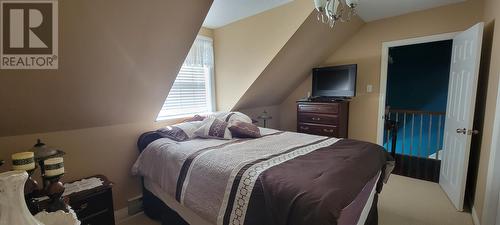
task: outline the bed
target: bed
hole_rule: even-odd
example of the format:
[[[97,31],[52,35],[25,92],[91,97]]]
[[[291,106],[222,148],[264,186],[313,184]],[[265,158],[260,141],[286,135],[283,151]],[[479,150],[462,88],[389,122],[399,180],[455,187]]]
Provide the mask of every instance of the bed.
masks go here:
[[[165,224],[216,225],[373,225],[378,223],[377,208],[378,195],[392,170],[394,161],[381,146],[365,142],[345,139],[341,139],[261,128],[262,137],[253,139],[238,139],[224,140],[196,138],[185,142],[179,142],[163,137],[154,131],[145,133],[138,139],[138,146],[141,153],[132,168],[133,174],[141,176],[143,181],[143,194],[144,208],[146,215]]]

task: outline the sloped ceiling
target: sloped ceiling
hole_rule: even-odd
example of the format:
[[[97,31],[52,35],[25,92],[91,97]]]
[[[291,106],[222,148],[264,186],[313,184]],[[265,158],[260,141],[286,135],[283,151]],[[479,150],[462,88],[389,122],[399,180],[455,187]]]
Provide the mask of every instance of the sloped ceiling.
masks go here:
[[[337,23],[333,29],[317,21],[316,13],[312,12],[292,37],[273,59],[270,63],[240,99],[233,109],[242,109],[274,105],[280,104],[311,72],[312,68],[321,64],[324,60],[344,43],[352,36],[363,26],[364,22],[358,17],[347,23]]]
[[[231,110],[246,91],[264,70],[300,27],[314,9],[313,1],[309,0],[295,0],[292,2],[259,14],[214,30],[215,70],[216,98],[217,110],[222,111]]]
[[[211,5],[212,0],[150,0],[146,1],[126,0],[87,0],[83,1],[59,1],[59,43],[60,61],[58,70],[0,70],[0,136],[7,136],[24,134],[93,127],[136,122],[150,122],[154,121]]]
[[[202,26],[212,29],[220,28],[236,21],[244,19],[263,12],[271,9],[291,2],[293,0],[250,0],[252,1],[244,0],[215,0]]]

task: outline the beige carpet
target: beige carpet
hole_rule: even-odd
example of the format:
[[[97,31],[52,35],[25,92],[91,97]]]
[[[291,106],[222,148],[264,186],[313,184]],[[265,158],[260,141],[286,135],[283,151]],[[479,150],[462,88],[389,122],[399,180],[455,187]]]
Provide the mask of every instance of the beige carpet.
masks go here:
[[[389,182],[384,188],[379,200],[379,225],[473,225],[471,215],[468,213],[457,212],[447,198],[445,194],[437,184],[394,175],[392,175]],[[160,223],[151,220],[142,214],[139,214],[119,224],[122,225],[159,225]]]

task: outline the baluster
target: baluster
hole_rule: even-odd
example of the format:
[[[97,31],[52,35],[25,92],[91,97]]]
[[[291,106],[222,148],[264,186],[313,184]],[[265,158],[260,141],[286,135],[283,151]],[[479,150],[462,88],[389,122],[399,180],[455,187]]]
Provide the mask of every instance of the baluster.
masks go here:
[[[386,147],[387,151],[391,152],[390,151],[389,146],[390,146],[389,142],[390,138],[390,129],[387,129],[386,138]],[[390,118],[391,112],[389,112],[388,111],[386,120],[390,120]]]
[[[398,126],[399,118],[399,112],[396,112],[395,116],[396,116],[395,120],[396,122],[395,126]],[[397,143],[395,146],[396,150],[395,148],[394,152],[397,153]]]
[[[413,156],[413,142],[414,132],[414,128],[415,122],[414,124],[415,115],[416,114],[412,113],[412,122],[411,127],[410,142],[410,156]]]
[[[406,129],[406,112],[404,112],[403,115],[403,136],[401,155],[404,155],[405,145]]]
[[[442,115],[439,115],[438,120],[438,124],[437,137],[437,141],[436,145],[437,145],[436,155],[435,159],[438,160],[439,158],[439,151],[441,148],[440,141],[442,140],[440,139],[441,131]]]
[[[422,155],[422,146],[423,142],[422,144],[423,128],[423,114],[421,114],[420,117],[420,129],[419,140],[418,157],[421,157]]]
[[[429,121],[428,138],[428,142],[427,153],[427,157],[425,158],[429,158],[431,150],[431,145],[432,129],[432,114],[429,114]]]

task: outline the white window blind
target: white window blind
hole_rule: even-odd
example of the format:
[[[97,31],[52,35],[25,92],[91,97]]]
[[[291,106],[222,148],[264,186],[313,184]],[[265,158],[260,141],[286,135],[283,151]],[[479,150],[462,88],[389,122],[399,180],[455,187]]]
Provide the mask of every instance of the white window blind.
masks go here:
[[[195,41],[182,67],[158,116],[157,120],[204,113],[213,112],[215,103],[214,101],[213,74],[214,63],[213,60],[213,41],[207,37],[198,36]]]

